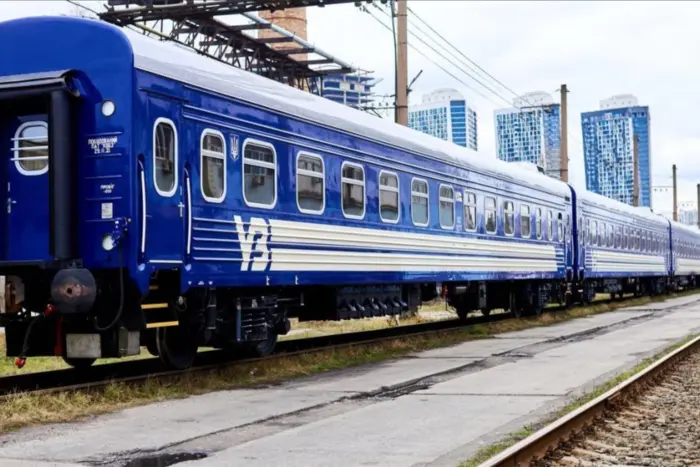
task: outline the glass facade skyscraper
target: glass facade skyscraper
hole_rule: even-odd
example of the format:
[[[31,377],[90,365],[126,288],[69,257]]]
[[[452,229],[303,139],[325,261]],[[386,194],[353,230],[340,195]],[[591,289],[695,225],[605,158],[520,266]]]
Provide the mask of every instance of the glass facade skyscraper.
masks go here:
[[[475,110],[467,105],[466,99],[455,89],[441,89],[430,94],[424,95],[422,103],[409,109],[409,126],[416,130],[473,150],[478,150],[478,135],[477,114]]]
[[[378,81],[370,75],[350,74],[330,74],[319,79],[317,83],[320,95],[330,100],[355,108],[363,108],[369,106],[373,101],[374,97],[373,92],[373,87]]]
[[[612,199],[629,204],[634,204],[634,138],[637,136],[639,188],[639,202],[641,206],[651,207],[651,165],[650,142],[650,124],[649,107],[639,106],[636,98],[631,95],[618,95],[602,101],[600,110],[581,113],[583,145],[587,189]]]
[[[526,162],[534,164],[541,168],[546,174],[555,178],[561,178],[560,141],[560,106],[553,101],[551,95],[543,92],[532,92],[515,99],[513,108],[499,109],[494,112],[495,121],[496,145],[498,158],[507,162]]]

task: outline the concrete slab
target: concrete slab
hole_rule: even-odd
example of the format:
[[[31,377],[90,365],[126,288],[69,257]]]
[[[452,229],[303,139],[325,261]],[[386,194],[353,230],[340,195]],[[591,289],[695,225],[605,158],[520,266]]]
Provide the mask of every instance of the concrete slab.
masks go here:
[[[476,440],[484,430],[493,430],[515,417],[551,402],[555,398],[541,397],[469,397],[417,396],[413,395],[382,402],[315,423],[291,429],[275,435],[226,449],[204,460],[179,464],[185,466],[227,467],[235,465],[258,466],[279,465],[313,467],[355,467],[361,465],[375,465],[385,467],[422,465],[457,447],[466,440]]]
[[[260,391],[256,390],[242,390],[219,392],[189,398],[185,400],[176,400],[130,409],[114,414],[98,417],[88,422],[56,425],[31,429],[33,442],[25,438],[27,431],[22,431],[3,437],[0,441],[0,457],[62,461],[76,461],[92,458],[100,454],[160,449],[169,445],[230,428],[309,408],[321,404],[328,403],[341,397],[337,394],[316,392],[312,393],[274,389]],[[35,444],[39,439],[41,447]]]
[[[544,339],[538,338],[492,338],[465,342],[454,346],[439,348],[413,354],[410,356],[422,359],[461,358],[471,358],[482,359],[497,354],[513,350],[540,342]]]
[[[305,391],[346,392],[359,392],[372,393],[388,387],[406,384],[434,374],[461,368],[481,359],[478,358],[447,358],[434,360],[424,359],[404,359],[388,361],[373,365],[365,365],[344,370],[341,378],[337,372],[323,374],[290,383],[284,387]]]

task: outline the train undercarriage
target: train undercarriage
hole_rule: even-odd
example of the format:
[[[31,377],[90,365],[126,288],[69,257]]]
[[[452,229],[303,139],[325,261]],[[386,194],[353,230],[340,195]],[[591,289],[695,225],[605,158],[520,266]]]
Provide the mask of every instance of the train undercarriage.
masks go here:
[[[17,365],[21,367],[29,356],[60,356],[72,367],[89,368],[97,359],[138,355],[144,347],[171,368],[186,368],[193,364],[199,349],[204,347],[223,349],[235,356],[264,356],[273,352],[279,336],[287,334],[290,329],[290,318],[295,317],[300,320],[341,320],[416,313],[423,302],[443,298],[463,320],[472,312],[479,311],[486,316],[496,309],[511,310],[515,316],[539,316],[549,304],[591,303],[597,293],[609,293],[612,299],[623,294],[656,295],[680,288],[696,287],[695,276],[672,281],[665,277],[615,280],[585,280],[575,284],[564,281],[461,282],[416,284],[394,284],[365,286],[270,288],[194,288],[180,295],[178,271],[163,271],[153,275],[147,296],[143,297],[127,273],[114,270],[90,271],[75,268],[61,270],[53,278],[37,272],[5,277],[5,310],[0,316],[0,325],[5,327],[7,356],[17,357]]]

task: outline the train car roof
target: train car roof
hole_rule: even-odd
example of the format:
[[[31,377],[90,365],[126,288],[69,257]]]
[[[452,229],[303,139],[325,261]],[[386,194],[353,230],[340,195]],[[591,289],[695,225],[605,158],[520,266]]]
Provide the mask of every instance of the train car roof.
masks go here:
[[[697,226],[693,225],[687,225],[676,221],[670,220],[671,225],[673,229],[681,230],[694,235],[700,235],[700,230]]]
[[[668,220],[660,215],[653,212],[649,208],[643,207],[637,207],[626,204],[586,190],[576,190],[577,195],[579,200],[592,204],[607,210],[638,217],[665,225],[663,226],[668,228]]]
[[[136,68],[208,90],[281,113],[396,147],[480,172],[499,174],[516,182],[544,189],[562,196],[571,196],[568,184],[539,173],[525,170],[489,156],[419,132],[355,109],[200,55],[189,49],[149,38],[128,29],[122,29],[132,46]]]

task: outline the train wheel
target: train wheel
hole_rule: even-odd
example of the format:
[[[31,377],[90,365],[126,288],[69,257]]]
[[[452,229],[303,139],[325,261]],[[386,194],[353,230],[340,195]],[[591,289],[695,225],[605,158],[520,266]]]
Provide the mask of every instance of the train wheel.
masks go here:
[[[186,369],[192,365],[196,356],[198,348],[198,344],[196,338],[187,327],[181,325],[179,326],[158,328],[156,337],[157,353],[163,363],[172,368],[177,369]]]
[[[72,358],[63,356],[63,359],[65,363],[74,368],[79,370],[88,368],[94,364],[96,360],[95,358]]]
[[[278,333],[268,330],[267,338],[263,341],[249,345],[244,345],[243,350],[244,355],[249,358],[258,358],[267,356],[273,353],[277,343],[278,337]]]
[[[157,357],[159,356],[157,340],[157,330],[147,330],[145,338],[145,346],[147,350],[152,356]]]

